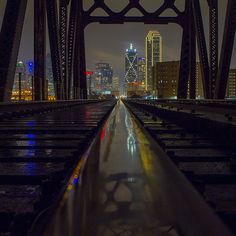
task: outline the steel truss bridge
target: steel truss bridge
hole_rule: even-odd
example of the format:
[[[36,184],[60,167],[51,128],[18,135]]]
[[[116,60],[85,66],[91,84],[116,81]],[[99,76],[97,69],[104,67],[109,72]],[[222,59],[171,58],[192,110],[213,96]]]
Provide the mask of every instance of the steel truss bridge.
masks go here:
[[[190,83],[190,98],[195,99],[196,75],[196,46],[198,49],[203,80],[204,95],[206,99],[224,99],[226,88],[233,48],[236,23],[236,2],[233,0],[228,0],[221,54],[218,56],[218,0],[207,0],[209,8],[209,52],[208,54],[206,38],[204,32],[201,10],[199,0],[185,0],[185,7],[184,11],[179,10],[175,4],[175,0],[165,0],[161,6],[154,12],[150,13],[143,7],[139,0],[129,0],[126,6],[120,12],[116,12],[103,0],[95,0],[91,7],[85,11],[83,6],[84,2],[80,0],[34,0],[34,49],[35,71],[35,84],[34,88],[35,100],[45,100],[45,60],[46,38],[46,28],[48,30],[52,60],[53,74],[57,100],[62,100],[83,98],[87,97],[86,81],[85,44],[84,31],[87,25],[91,23],[98,22],[102,24],[122,24],[126,22],[140,22],[146,24],[162,24],[175,23],[181,26],[183,30],[178,90],[178,98],[187,99],[187,90],[188,80]],[[1,80],[0,89],[0,101],[9,101],[14,79],[14,74],[21,38],[27,4],[27,0],[8,0],[5,11],[0,37],[0,76]],[[139,16],[126,16],[131,9],[135,9],[140,12]],[[167,11],[171,9],[177,16],[161,16]],[[97,9],[101,9],[107,14],[104,16],[93,14]]]

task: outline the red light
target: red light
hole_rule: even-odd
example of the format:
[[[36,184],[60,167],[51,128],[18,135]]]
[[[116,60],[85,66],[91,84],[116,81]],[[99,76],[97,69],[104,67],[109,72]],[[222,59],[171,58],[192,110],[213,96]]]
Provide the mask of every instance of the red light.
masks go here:
[[[100,141],[102,141],[105,136],[105,129],[103,129],[100,136]]]
[[[88,75],[92,75],[94,73],[91,71],[86,71],[85,74]]]

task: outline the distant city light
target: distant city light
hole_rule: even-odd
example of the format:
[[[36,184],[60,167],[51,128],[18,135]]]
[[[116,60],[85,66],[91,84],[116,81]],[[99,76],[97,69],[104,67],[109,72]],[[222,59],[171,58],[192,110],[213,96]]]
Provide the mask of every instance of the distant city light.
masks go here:
[[[32,61],[28,61],[27,64],[27,69],[29,74],[33,75],[34,73],[34,62]]]
[[[93,72],[91,71],[86,71],[85,74],[88,75],[93,75]]]

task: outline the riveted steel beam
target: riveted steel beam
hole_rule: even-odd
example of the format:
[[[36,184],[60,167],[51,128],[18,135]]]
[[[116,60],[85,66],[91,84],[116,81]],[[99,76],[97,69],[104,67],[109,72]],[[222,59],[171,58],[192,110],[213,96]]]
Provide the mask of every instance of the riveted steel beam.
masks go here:
[[[195,21],[196,33],[198,45],[199,56],[201,68],[202,76],[203,80],[203,84],[204,96],[206,99],[210,98],[210,91],[209,72],[209,68],[208,55],[207,50],[205,37],[203,25],[201,10],[199,0],[191,0],[192,2],[194,19]]]
[[[26,8],[27,4],[27,0],[8,0],[7,3],[3,20],[2,27],[0,35],[0,101],[9,101],[11,98],[13,85],[14,81],[16,64],[19,50],[22,31],[23,27]]]
[[[225,97],[226,89],[228,80],[231,61],[235,36],[236,24],[236,1],[234,0],[228,0],[228,4],[227,9],[226,16],[222,46],[219,65],[219,69],[217,77],[216,87],[215,98],[220,99],[224,99]]]
[[[45,0],[35,0],[34,3],[34,88],[32,88],[34,91],[34,100],[38,101],[41,100],[46,100],[46,92],[47,88],[46,87],[45,74],[46,42],[46,4]]]

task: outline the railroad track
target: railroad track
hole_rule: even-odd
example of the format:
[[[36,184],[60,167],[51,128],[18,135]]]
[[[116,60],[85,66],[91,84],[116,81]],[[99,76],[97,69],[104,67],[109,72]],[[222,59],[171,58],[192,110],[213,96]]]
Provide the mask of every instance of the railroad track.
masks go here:
[[[115,105],[116,101],[83,101],[59,103],[45,103],[26,106],[22,106],[18,105],[18,110],[13,109],[5,112],[0,109],[0,183],[0,235],[26,235],[32,224],[37,217],[42,212],[49,208],[51,204],[60,199],[66,188],[71,175],[82,156],[95,136],[97,135],[99,128],[104,122]]]
[[[198,191],[206,201],[229,228],[236,234],[236,151],[235,142],[236,128],[235,124],[227,120],[212,120],[212,116],[201,114],[197,112],[173,108],[172,106],[163,106],[154,101],[132,100],[124,100],[125,104],[139,122],[150,134],[167,154],[171,160],[175,163],[178,168],[186,177]]]
[[[146,105],[148,103],[154,105],[159,105],[163,107],[176,108],[180,110],[189,109],[193,110],[194,111],[207,112],[212,113],[221,114],[228,118],[231,116],[235,116],[236,114],[236,100],[190,100],[192,99],[187,100],[183,100],[179,99],[176,100],[172,99],[160,99],[156,100],[147,100],[145,101]]]

